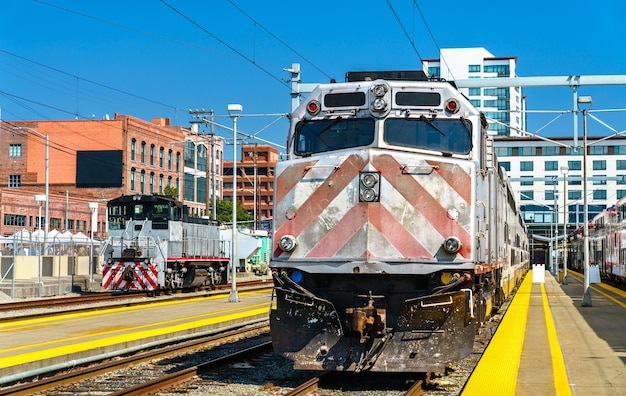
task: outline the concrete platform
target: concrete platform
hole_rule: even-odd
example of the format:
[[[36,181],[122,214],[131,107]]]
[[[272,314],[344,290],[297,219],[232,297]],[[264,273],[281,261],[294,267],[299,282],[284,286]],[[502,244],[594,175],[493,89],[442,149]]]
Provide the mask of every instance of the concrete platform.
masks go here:
[[[246,323],[267,318],[271,299],[271,291],[267,289],[254,291],[239,291],[239,303],[228,302],[228,295],[207,293],[190,300],[167,299],[148,305],[109,308],[95,311],[64,314],[36,319],[21,319],[0,323],[0,385],[31,376],[46,367],[68,368],[97,355],[101,357],[113,357],[143,347],[160,340],[209,333],[241,323]]]
[[[506,313],[503,320],[462,393],[464,395],[594,395],[626,395],[626,293],[603,284],[591,284],[592,306],[582,307],[583,288],[581,275],[569,272],[567,285],[560,285],[549,272],[545,272],[544,282],[533,283],[532,279],[541,279],[528,273]]]

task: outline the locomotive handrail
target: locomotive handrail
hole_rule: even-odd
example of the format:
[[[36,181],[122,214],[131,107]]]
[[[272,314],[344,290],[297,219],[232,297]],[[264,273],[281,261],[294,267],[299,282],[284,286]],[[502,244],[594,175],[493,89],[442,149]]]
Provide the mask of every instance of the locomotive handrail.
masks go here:
[[[431,174],[434,170],[438,170],[440,166],[434,165],[415,165],[417,166],[402,165],[401,168],[401,173],[404,174],[418,174],[427,175]]]

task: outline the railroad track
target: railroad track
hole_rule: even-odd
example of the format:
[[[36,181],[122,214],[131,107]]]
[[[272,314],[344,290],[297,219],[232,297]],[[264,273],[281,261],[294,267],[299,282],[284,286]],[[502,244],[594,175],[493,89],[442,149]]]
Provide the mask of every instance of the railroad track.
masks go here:
[[[265,341],[256,346],[245,349],[247,354],[253,353],[260,348],[264,351],[271,350],[271,343],[268,336],[269,330],[268,321],[262,321],[254,325],[251,325],[224,332],[219,334],[200,338],[161,348],[147,351],[130,356],[102,362],[83,368],[76,369],[66,373],[59,373],[47,378],[37,380],[27,383],[0,389],[0,395],[28,395],[43,393],[47,395],[64,394],[82,394],[81,389],[86,390],[88,395],[95,390],[101,390],[100,386],[102,382],[112,383],[106,379],[108,375],[124,368],[135,367],[147,362],[158,361],[168,358],[175,359],[184,354],[233,342],[246,338],[264,336]],[[106,389],[116,394],[144,394],[149,389],[155,389],[159,386],[164,387],[177,383],[197,374],[203,365],[198,365],[170,374],[161,376],[154,380],[139,384],[135,384],[115,390]],[[223,362],[227,362],[242,358],[242,351],[219,358]],[[134,376],[133,380],[137,381],[143,377]],[[84,383],[88,380],[93,383]],[[144,389],[142,393],[138,389]]]

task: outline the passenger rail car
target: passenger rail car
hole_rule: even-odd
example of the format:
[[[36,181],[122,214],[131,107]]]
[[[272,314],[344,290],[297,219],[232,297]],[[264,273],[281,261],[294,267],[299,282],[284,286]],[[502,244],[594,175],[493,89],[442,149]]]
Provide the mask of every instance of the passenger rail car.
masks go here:
[[[207,284],[221,284],[227,282],[229,258],[224,255],[231,250],[220,238],[219,227],[205,219],[190,217],[187,206],[169,196],[151,195],[127,195],[108,201],[108,240],[103,252],[105,262],[103,272],[102,287],[107,290],[144,290],[151,291],[160,289],[171,290],[198,287]]]
[[[606,209],[595,217],[588,225],[589,235],[589,259],[591,265],[598,265],[599,273],[601,278],[622,286],[626,286],[626,197],[619,199],[613,207]],[[584,256],[584,237],[582,227],[568,236],[569,245],[568,262],[569,267],[582,271]]]
[[[275,286],[270,321],[274,351],[294,361],[295,369],[318,370],[404,372],[444,371],[445,364],[469,356],[478,327],[512,290],[529,266],[528,235],[504,172],[498,167],[486,120],[450,82],[403,79],[403,73],[391,73],[392,79],[383,79],[373,73],[358,74],[348,73],[347,83],[320,84],[292,114],[287,142],[289,159],[278,163],[275,170],[274,235],[271,269]]]

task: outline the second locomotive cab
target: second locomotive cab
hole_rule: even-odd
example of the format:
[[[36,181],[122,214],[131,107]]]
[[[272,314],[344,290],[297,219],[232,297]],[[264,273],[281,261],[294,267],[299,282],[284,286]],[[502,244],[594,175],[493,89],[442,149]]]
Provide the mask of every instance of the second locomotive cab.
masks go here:
[[[451,83],[403,77],[401,73],[387,73],[387,80],[374,73],[349,74],[346,82],[319,85],[292,114],[287,142],[289,159],[278,163],[275,170],[274,235],[271,267],[274,283],[274,296],[270,317],[273,350],[294,361],[295,369],[351,371],[414,372],[443,371],[447,363],[469,356],[478,328],[507,297],[529,267],[528,235],[504,171],[498,166],[486,120]]]
[[[188,207],[171,197],[159,195],[127,195],[108,201],[108,240],[103,252],[105,262],[103,272],[102,287],[107,290],[139,290],[152,291],[160,289],[172,290],[227,283],[229,260],[225,253],[230,251],[230,244],[220,239],[219,225],[211,224],[205,219],[188,216]]]

